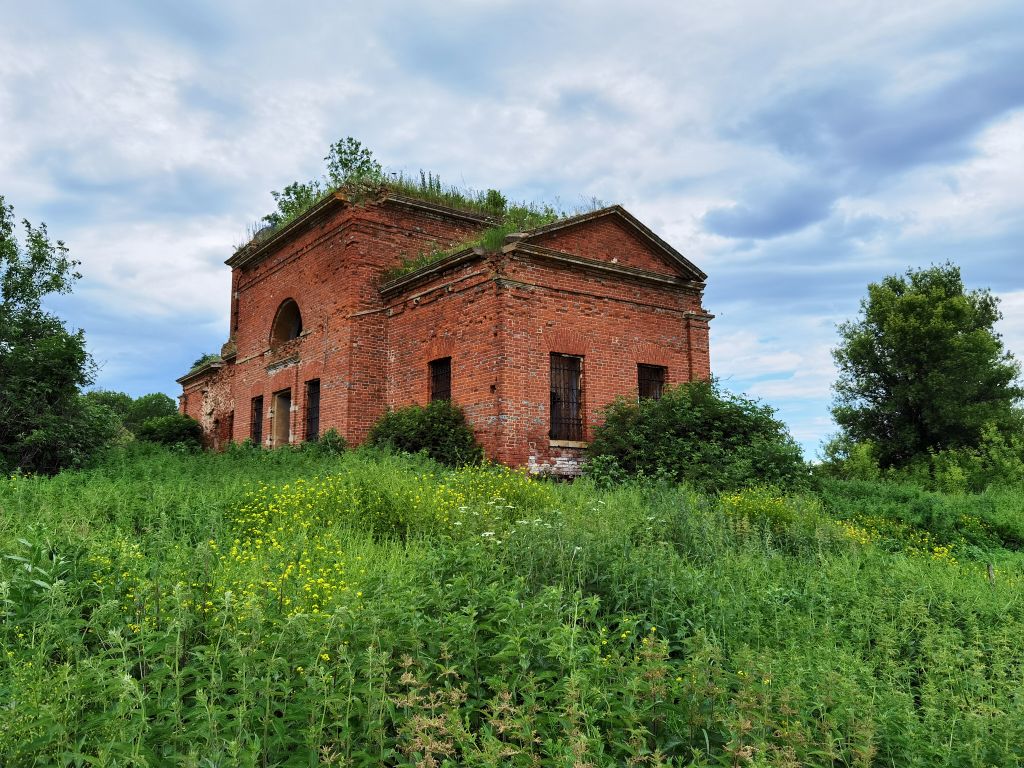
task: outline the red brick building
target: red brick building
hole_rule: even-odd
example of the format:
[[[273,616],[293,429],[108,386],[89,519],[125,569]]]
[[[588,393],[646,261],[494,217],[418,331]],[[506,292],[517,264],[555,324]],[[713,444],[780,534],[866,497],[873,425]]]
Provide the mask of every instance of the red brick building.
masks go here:
[[[181,377],[180,411],[200,420],[213,447],[248,438],[270,447],[306,441],[333,427],[352,444],[360,443],[383,411],[447,396],[463,408],[489,458],[535,470],[572,474],[601,409],[617,396],[658,396],[664,386],[709,376],[708,314],[701,305],[705,274],[618,205],[506,237],[500,251],[466,247],[401,277],[386,280],[386,273],[410,257],[467,242],[496,222],[486,217],[394,194],[358,204],[337,193],[269,237],[240,249],[226,262],[232,269],[230,338],[217,359]]]

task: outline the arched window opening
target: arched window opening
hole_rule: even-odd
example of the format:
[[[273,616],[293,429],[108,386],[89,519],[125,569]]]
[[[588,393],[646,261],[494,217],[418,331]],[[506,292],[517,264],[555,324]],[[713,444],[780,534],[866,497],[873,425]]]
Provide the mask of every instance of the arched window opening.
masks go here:
[[[276,346],[296,338],[302,333],[302,320],[298,305],[293,299],[286,299],[279,307],[272,327],[271,338],[271,346]]]

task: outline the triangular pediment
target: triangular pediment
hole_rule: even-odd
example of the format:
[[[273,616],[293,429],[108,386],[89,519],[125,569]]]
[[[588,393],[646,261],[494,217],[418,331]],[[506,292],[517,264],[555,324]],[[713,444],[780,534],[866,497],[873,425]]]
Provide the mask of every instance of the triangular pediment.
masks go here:
[[[561,221],[524,233],[521,242],[593,261],[601,261],[624,267],[702,282],[707,275],[620,206],[616,205]]]

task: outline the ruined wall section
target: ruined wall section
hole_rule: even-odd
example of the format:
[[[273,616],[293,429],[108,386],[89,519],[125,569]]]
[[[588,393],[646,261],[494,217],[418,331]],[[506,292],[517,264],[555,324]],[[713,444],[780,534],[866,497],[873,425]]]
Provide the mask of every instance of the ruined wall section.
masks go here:
[[[231,370],[226,366],[209,368],[191,377],[185,377],[182,386],[183,391],[179,398],[179,412],[195,419],[202,425],[205,446],[217,450],[225,446],[231,439],[231,434],[235,413],[235,403],[231,391]]]

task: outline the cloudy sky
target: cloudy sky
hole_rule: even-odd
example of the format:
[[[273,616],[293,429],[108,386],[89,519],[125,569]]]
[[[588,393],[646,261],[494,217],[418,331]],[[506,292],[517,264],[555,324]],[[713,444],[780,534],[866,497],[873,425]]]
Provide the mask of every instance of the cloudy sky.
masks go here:
[[[25,217],[66,241],[85,275],[72,296],[51,303],[72,326],[83,328],[100,369],[96,385],[137,395],[155,390],[177,395],[175,381],[201,353],[218,350],[228,330],[229,271],[223,264],[253,223],[274,206],[269,191],[319,174],[328,144],[347,135],[358,137],[392,170],[435,170],[445,182],[502,190],[512,199],[557,202],[568,209],[592,198],[622,203],[709,274],[705,305],[713,313],[712,366],[725,385],[775,406],[810,457],[833,427],[828,414],[836,323],[855,316],[867,283],[910,268],[954,260],[970,287],[989,287],[1002,298],[1004,340],[1020,359],[1024,348],[1024,3],[1011,2],[634,2],[524,0],[346,3],[64,2],[0,0],[0,193]]]

